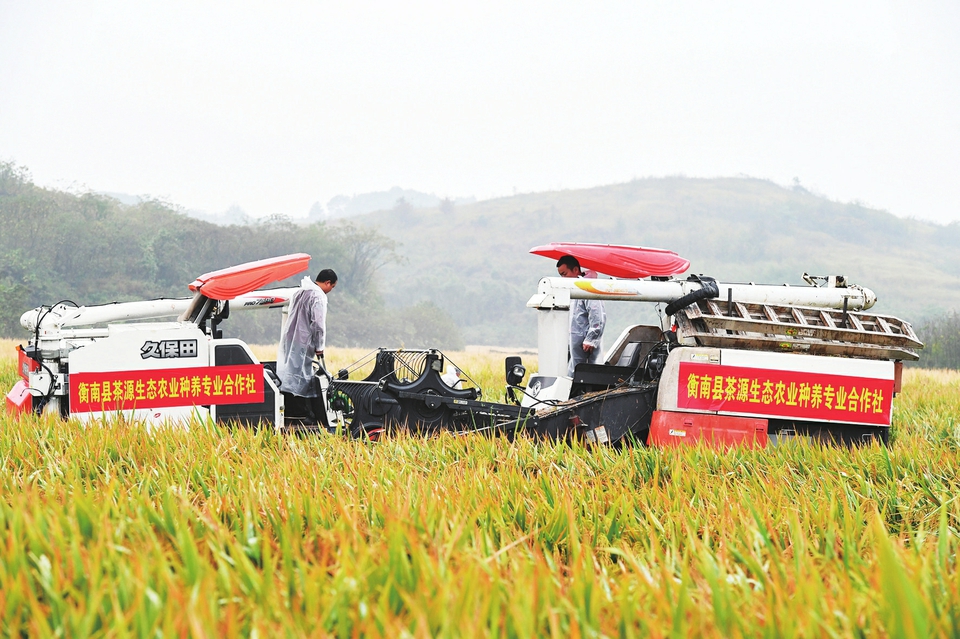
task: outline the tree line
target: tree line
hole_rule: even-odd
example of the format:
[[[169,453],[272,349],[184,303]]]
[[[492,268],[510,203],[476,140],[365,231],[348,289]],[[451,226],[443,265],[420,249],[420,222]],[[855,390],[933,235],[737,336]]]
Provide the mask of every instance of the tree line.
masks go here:
[[[404,243],[405,264],[392,264],[383,270],[384,292],[389,301],[400,295],[432,301],[453,316],[470,344],[536,345],[536,313],[525,307],[541,277],[556,274],[552,261],[527,253],[532,246],[558,241],[622,244],[672,249],[692,262],[688,273],[703,273],[725,281],[802,284],[801,274],[842,275],[875,291],[882,303],[873,311],[896,316],[916,323],[960,307],[960,221],[945,225],[899,217],[855,203],[834,202],[796,188],[787,189],[768,181],[745,178],[700,179],[675,177],[647,178],[592,188],[521,194],[447,208],[416,208],[400,206],[354,218]],[[607,334],[614,337],[626,324],[644,320],[639,304],[609,304]]]
[[[311,276],[325,266],[337,271],[340,281],[331,299],[328,325],[330,345],[371,347],[384,346],[463,348],[463,339],[452,319],[430,302],[396,308],[387,307],[380,289],[378,273],[386,264],[403,261],[397,243],[374,229],[320,222],[304,226],[278,215],[248,226],[221,226],[188,217],[171,204],[156,199],[129,206],[109,197],[91,193],[76,194],[36,186],[25,168],[0,162],[0,336],[26,339],[18,319],[25,310],[66,300],[84,305],[190,295],[186,286],[200,274],[241,263],[300,251],[311,254]],[[235,314],[222,325],[226,334],[237,333],[251,343],[273,343],[279,340],[279,313],[267,311]],[[296,287],[303,273],[277,285]]]
[[[914,328],[917,335],[924,343],[924,347],[920,352],[920,360],[914,365],[926,368],[939,368],[960,369],[960,313],[952,311],[942,315],[926,320]]]
[[[341,280],[331,299],[328,323],[331,345],[460,348],[465,343],[460,330],[468,330],[474,343],[526,343],[512,333],[535,334],[532,316],[524,306],[533,281],[550,271],[550,264],[525,254],[528,246],[573,235],[582,240],[642,243],[621,228],[616,238],[576,236],[560,218],[562,209],[489,212],[488,207],[508,207],[507,201],[474,205],[457,214],[461,224],[451,226],[442,211],[406,210],[390,211],[378,228],[326,222],[300,226],[283,217],[272,217],[246,226],[222,226],[187,217],[170,203],[154,200],[131,206],[95,193],[76,194],[37,186],[23,167],[0,162],[0,336],[27,339],[18,319],[27,309],[68,299],[81,305],[190,295],[186,285],[202,273],[240,263],[295,252],[310,253],[312,276],[323,267],[335,268]],[[912,303],[915,313],[933,318],[916,323],[916,333],[925,343],[918,366],[960,369],[960,314],[931,308],[929,314]],[[279,335],[278,311],[236,313],[221,326],[226,334],[257,343],[274,343]],[[681,236],[656,236],[676,230],[676,225],[644,225],[646,243],[680,248],[691,255],[703,254],[709,247],[682,247]],[[776,281],[781,273],[763,273],[763,263],[748,265],[713,265],[728,278],[745,277]],[[937,227],[936,242],[924,253],[940,255],[943,242],[952,243],[960,226]],[[881,214],[876,219],[904,227],[902,236],[928,231],[927,227]],[[485,215],[497,224],[484,235],[474,224]],[[297,286],[301,275],[277,285]],[[400,246],[393,238],[407,239],[408,246]],[[903,280],[899,274],[890,274],[889,280]],[[896,301],[892,290],[884,298]]]

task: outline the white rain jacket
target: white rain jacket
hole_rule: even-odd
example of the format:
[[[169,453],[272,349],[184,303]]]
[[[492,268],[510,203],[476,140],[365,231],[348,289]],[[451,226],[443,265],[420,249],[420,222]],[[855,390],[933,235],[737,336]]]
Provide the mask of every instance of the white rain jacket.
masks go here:
[[[282,391],[305,397],[313,397],[317,395],[316,387],[313,383],[314,374],[312,362],[316,352],[325,350],[325,322],[327,307],[327,296],[308,275],[301,281],[301,287],[292,297],[288,311],[288,318],[282,333],[277,356],[277,373],[281,381]]]
[[[606,319],[603,304],[600,300],[571,300],[570,312],[570,341],[569,345],[570,357],[568,365],[568,375],[572,377],[577,364],[586,362],[591,363],[599,363],[602,356],[602,336]],[[594,349],[588,354],[583,351],[583,344],[591,345]]]

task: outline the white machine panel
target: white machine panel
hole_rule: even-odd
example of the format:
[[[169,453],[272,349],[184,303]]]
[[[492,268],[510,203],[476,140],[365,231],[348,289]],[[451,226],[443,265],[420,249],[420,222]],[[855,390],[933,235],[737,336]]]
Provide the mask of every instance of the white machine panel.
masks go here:
[[[192,324],[170,323],[155,323],[147,325],[109,325],[107,340],[95,341],[69,353],[70,372],[119,371],[129,370],[198,367],[210,365],[208,344],[209,338],[198,328]]]
[[[548,376],[540,374],[532,374],[529,379],[526,390],[521,402],[521,406],[529,408],[543,408],[546,404],[569,400],[572,383],[572,379],[564,376]]]

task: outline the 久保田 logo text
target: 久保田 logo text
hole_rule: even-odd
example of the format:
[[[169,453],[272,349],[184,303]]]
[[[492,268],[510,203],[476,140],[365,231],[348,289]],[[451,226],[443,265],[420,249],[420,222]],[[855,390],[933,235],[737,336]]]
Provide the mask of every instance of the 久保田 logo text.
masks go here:
[[[197,339],[191,339],[189,340],[179,340],[145,341],[141,348],[141,359],[156,358],[160,359],[173,358],[188,358],[197,357]]]

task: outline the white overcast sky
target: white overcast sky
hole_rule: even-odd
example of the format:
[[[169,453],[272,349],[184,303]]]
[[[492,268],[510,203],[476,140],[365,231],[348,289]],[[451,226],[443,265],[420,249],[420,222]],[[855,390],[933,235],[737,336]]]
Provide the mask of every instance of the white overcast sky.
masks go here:
[[[805,187],[840,201],[857,200],[902,215],[947,222],[960,217],[960,2],[813,2],[520,2],[237,2],[173,1],[64,2],[0,0],[0,159],[26,166],[41,185],[161,196],[186,207],[219,213],[235,203],[251,214],[305,215],[314,201],[399,186],[449,196],[491,197],[513,193],[594,186],[648,176],[754,176],[789,184],[797,176]]]

